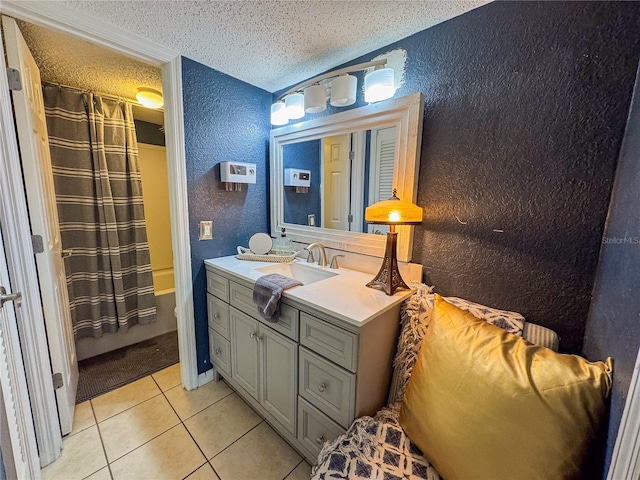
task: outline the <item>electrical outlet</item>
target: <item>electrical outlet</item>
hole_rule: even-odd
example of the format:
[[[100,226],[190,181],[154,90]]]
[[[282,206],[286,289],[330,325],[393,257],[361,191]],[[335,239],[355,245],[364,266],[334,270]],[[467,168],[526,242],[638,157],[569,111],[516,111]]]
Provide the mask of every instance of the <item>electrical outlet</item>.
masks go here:
[[[313,214],[309,214],[308,217],[308,226],[315,226],[315,215]]]
[[[200,224],[200,231],[199,240],[210,240],[213,238],[212,225],[212,221],[201,221]]]

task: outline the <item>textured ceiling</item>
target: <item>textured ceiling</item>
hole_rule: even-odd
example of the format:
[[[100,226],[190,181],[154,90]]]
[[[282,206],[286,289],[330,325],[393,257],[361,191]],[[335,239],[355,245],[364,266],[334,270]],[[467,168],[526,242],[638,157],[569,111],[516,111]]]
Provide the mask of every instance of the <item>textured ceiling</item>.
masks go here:
[[[134,59],[97,46],[75,37],[18,20],[19,27],[39,67],[42,81],[70,86],[99,93],[125,98],[135,101],[137,87],[141,86],[150,87],[162,91],[162,78],[160,69]],[[134,114],[136,118],[158,124],[163,124],[163,112],[136,106]]]
[[[306,0],[152,1],[148,0],[128,1],[63,0],[58,4],[70,7],[171,48],[187,57],[271,92],[284,88],[436,24],[461,14],[488,2],[488,0],[443,1],[381,0],[374,1]]]
[[[162,91],[162,78],[160,68],[108,50],[72,36],[24,22],[18,21],[19,27],[40,69],[41,76],[44,81],[84,88],[135,100],[137,86],[146,86]]]

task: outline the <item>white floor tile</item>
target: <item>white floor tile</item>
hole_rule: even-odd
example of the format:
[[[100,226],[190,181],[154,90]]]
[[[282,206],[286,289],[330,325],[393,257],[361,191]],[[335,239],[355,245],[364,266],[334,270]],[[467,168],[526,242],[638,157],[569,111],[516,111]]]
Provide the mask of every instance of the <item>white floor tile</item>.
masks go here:
[[[84,480],[111,480],[111,475],[107,466],[106,468],[103,468],[97,472],[85,478]]]
[[[209,463],[207,463],[201,467],[193,473],[184,480],[220,480]]]
[[[80,404],[76,405],[74,410],[73,425],[71,436],[91,426],[96,424],[96,423],[90,401],[87,401]]]
[[[184,420],[190,417],[232,393],[230,387],[223,381],[217,382],[210,382],[194,390],[188,391],[180,386],[175,387],[165,392],[167,398],[180,418]]]
[[[160,390],[152,378],[148,376],[95,398],[91,400],[96,418],[98,422],[102,421],[161,393]]]
[[[163,480],[181,480],[206,462],[206,460],[184,427],[180,424],[110,464],[114,480],[140,480],[144,479]]]
[[[104,453],[98,432],[98,428],[94,425],[74,435],[65,438],[63,442],[63,447],[62,456],[42,470],[42,476],[43,480],[52,480],[56,479],[65,480],[82,479],[96,472],[106,466],[107,462]]]
[[[255,413],[237,394],[233,393],[185,421],[185,425],[205,455],[209,459],[213,457],[261,422],[262,418]]]
[[[98,425],[109,463],[113,461],[180,423],[179,419],[164,396],[158,395],[102,422]]]
[[[301,458],[273,429],[263,422],[225,450],[213,458],[210,462],[222,480],[244,480],[249,479],[272,480],[281,480],[299,464]]]
[[[176,386],[181,385],[180,368],[180,364],[178,363],[153,374],[152,377],[156,381],[160,388],[163,392],[167,390]]]
[[[284,480],[309,480],[311,476],[311,465],[303,460]]]

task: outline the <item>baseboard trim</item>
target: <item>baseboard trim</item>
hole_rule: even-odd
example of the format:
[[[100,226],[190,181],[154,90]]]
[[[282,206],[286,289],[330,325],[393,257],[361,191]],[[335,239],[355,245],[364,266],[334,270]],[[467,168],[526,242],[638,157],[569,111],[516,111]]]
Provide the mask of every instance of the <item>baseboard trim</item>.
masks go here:
[[[197,383],[199,387],[214,380],[214,369],[211,369],[207,371],[198,375]]]

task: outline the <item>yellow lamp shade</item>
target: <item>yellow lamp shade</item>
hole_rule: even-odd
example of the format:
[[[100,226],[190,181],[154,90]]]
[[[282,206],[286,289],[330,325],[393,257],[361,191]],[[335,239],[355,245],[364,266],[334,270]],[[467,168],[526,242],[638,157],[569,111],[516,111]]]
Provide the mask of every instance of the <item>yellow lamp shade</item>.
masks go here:
[[[378,202],[366,208],[365,215],[365,219],[367,223],[377,224],[398,225],[413,225],[422,223],[423,213],[423,209],[412,203],[401,201],[396,195],[395,189],[393,195],[390,199]]]

